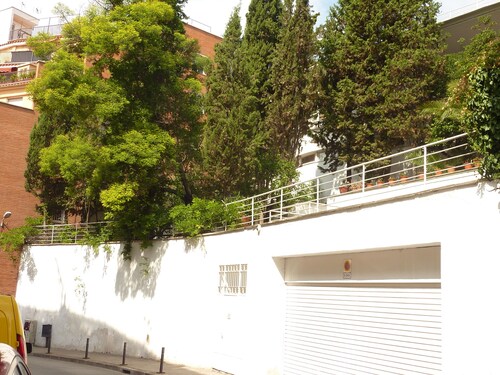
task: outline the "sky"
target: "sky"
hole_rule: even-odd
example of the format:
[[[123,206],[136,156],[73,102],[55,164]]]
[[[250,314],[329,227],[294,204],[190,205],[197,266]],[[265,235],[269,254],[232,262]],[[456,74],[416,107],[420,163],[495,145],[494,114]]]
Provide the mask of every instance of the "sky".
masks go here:
[[[241,2],[241,11],[240,15],[244,24],[245,15],[247,11],[250,0],[188,0],[184,10],[186,14],[190,19],[188,23],[217,35],[222,36],[231,13],[237,5]],[[85,8],[93,0],[0,0],[0,10],[11,6],[15,6],[23,10],[40,18],[50,17],[54,5],[61,2],[65,4],[77,12],[82,12]],[[448,18],[458,12],[467,10],[470,11],[480,7],[499,2],[500,0],[441,0],[441,13],[440,18]],[[318,24],[324,23],[329,11],[330,6],[335,4],[336,0],[309,0],[315,12],[319,13]]]

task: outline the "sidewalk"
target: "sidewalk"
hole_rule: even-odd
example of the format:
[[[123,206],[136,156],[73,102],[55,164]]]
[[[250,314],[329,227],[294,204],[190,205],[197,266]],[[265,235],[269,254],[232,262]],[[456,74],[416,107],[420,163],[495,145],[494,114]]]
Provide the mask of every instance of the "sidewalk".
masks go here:
[[[33,347],[32,352],[29,356],[41,357],[80,363],[102,367],[128,374],[135,375],[149,375],[158,374],[160,369],[160,360],[156,360],[143,358],[126,357],[126,364],[122,366],[122,356],[102,353],[95,353],[93,352],[88,354],[89,359],[84,359],[86,352],[61,349],[55,348],[51,348],[50,354],[47,353],[47,348],[43,347]],[[166,375],[212,375],[221,373],[215,370],[209,369],[192,368],[181,365],[171,364],[164,362],[163,371]]]

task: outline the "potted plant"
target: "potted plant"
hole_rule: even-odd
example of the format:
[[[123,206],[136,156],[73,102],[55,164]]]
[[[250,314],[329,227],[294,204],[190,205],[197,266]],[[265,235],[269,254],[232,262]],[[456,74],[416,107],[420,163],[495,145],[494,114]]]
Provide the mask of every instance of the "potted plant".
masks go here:
[[[346,179],[345,179],[341,181],[339,187],[339,192],[342,194],[349,192],[351,187],[349,181]]]
[[[356,183],[352,183],[351,188],[351,189],[353,192],[360,191],[362,189],[362,185],[361,182],[354,182]]]

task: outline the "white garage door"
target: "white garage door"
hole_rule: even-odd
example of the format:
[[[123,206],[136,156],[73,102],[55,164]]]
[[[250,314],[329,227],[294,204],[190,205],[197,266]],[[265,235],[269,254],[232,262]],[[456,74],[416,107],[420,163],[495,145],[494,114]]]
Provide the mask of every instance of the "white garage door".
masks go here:
[[[396,287],[378,284],[358,286],[354,285],[340,286],[288,286],[285,331],[284,375],[381,374],[438,374],[441,369],[441,292],[439,283],[417,286],[400,284]]]

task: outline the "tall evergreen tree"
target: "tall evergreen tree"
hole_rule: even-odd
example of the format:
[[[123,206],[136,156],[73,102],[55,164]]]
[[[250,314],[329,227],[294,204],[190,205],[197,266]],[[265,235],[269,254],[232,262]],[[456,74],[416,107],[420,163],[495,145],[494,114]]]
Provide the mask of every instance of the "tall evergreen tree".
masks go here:
[[[323,30],[320,46],[320,63],[323,69],[321,110],[323,122],[314,139],[325,149],[326,161],[333,170],[340,161],[352,164],[379,157],[397,149],[423,142],[431,120],[421,109],[423,103],[444,94],[445,84],[444,64],[441,55],[444,43],[436,18],[439,6],[436,2],[424,0],[341,0],[332,9]]]
[[[243,49],[245,69],[248,75],[249,82],[250,94],[259,99],[259,109],[264,118],[268,100],[273,89],[270,79],[270,69],[272,65],[281,27],[281,19],[282,7],[281,0],[251,0],[246,18],[246,25],[243,40]]]
[[[272,147],[270,140],[270,132],[265,123],[268,101],[273,90],[270,78],[270,72],[279,32],[281,5],[280,0],[253,0],[249,8],[244,36],[241,39],[241,26],[237,8],[232,15],[227,27],[224,39],[217,48],[213,71],[209,73],[207,103],[207,122],[205,127],[203,149],[208,180],[212,180],[216,193],[226,196],[231,195],[248,195],[267,189],[275,178],[285,170],[279,155]]]
[[[204,129],[202,148],[204,163],[204,176],[205,188],[211,190],[215,196],[227,196],[237,192],[246,193],[247,179],[250,174],[245,161],[252,157],[248,154],[248,137],[245,133],[239,113],[239,107],[243,98],[243,75],[241,51],[242,29],[239,15],[240,7],[236,7],[231,15],[225,31],[223,40],[215,47],[215,54],[213,67],[208,73],[207,83],[206,108],[206,121]]]
[[[278,150],[279,154],[287,160],[293,161],[300,146],[300,142],[309,129],[309,122],[315,109],[315,98],[317,90],[316,81],[313,74],[315,62],[316,38],[314,27],[317,16],[312,14],[308,0],[285,0],[283,9],[282,24],[270,75],[270,81],[273,89],[267,109],[268,114],[266,119],[267,125],[271,132],[270,137],[274,149]]]

